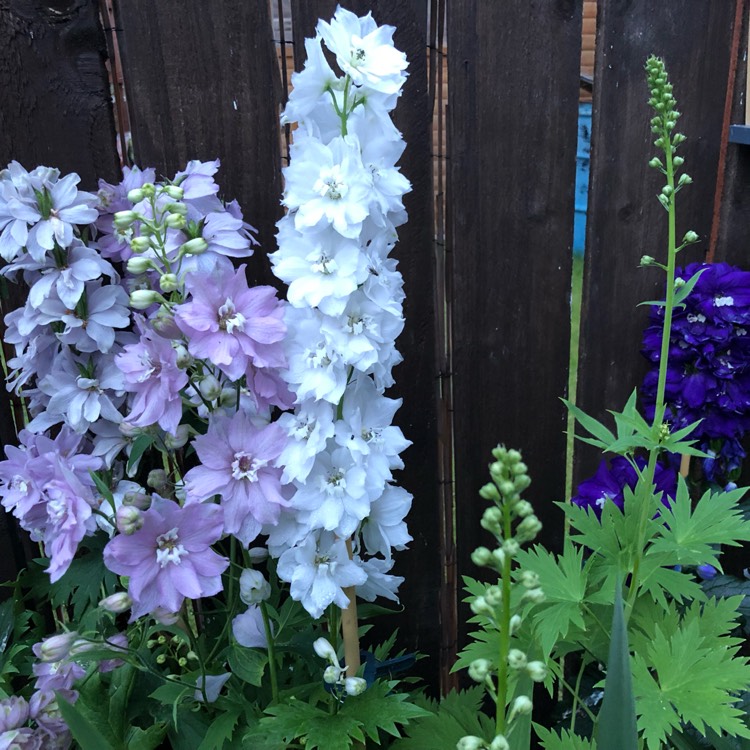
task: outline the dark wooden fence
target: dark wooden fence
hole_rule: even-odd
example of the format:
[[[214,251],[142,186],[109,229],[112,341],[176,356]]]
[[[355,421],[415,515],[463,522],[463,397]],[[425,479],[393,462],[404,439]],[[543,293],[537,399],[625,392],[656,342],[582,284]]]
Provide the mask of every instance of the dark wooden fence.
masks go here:
[[[409,145],[401,165],[414,186],[406,201],[410,217],[396,251],[405,280],[407,325],[399,344],[404,356],[393,392],[405,398],[399,421],[412,443],[400,482],[415,495],[410,527],[415,541],[401,559],[403,615],[399,623],[404,646],[430,655],[422,671],[433,685],[450,683],[447,671],[457,644],[465,638],[464,613],[457,604],[461,574],[474,574],[468,555],[483,540],[478,521],[484,506],[476,491],[484,483],[491,448],[499,441],[522,449],[534,479],[529,495],[545,525],[544,542],[559,545],[563,524],[553,502],[564,499],[565,411],[559,399],[567,394],[571,257],[582,0],[479,2],[472,0],[351,0],[346,7],[397,27],[396,42],[410,59],[410,76],[395,118]],[[96,189],[95,178],[118,179],[115,115],[107,64],[115,37],[119,46],[136,162],[168,176],[193,158],[220,158],[223,197],[239,199],[267,251],[274,248],[274,223],[280,215],[282,149],[277,115],[284,93],[271,7],[265,0],[102,0],[0,0],[0,165],[16,158],[29,168],[41,163],[80,173],[84,189]],[[659,276],[636,268],[641,254],[660,256],[664,243],[657,175],[645,165],[652,153],[642,64],[650,52],[666,57],[683,117],[687,166],[696,183],[680,195],[680,229],[694,229],[705,239],[684,261],[700,258],[711,248],[713,258],[748,265],[745,248],[749,209],[749,148],[724,143],[731,117],[740,118],[744,92],[747,12],[744,0],[650,2],[646,0],[599,0],[590,194],[578,402],[595,415],[622,404],[643,373],[638,344],[646,313],[635,304],[658,293]],[[313,33],[316,18],[331,16],[337,0],[291,0],[295,66],[303,64],[301,39]],[[0,576],[11,578],[22,561],[12,531],[0,526]],[[14,440],[7,400],[0,401],[0,440]],[[576,470],[579,478],[592,471],[597,457],[580,450]],[[252,270],[257,279],[270,279],[268,263],[259,253]],[[442,138],[433,141],[433,118],[448,113],[437,129]],[[446,48],[449,93],[443,98]],[[115,28],[109,25],[107,6],[114,6]],[[271,0],[275,13],[288,6]]]

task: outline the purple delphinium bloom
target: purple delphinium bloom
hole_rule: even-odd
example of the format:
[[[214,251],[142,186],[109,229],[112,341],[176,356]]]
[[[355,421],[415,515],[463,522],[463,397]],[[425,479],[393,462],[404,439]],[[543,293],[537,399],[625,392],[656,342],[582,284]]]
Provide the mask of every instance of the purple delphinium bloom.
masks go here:
[[[52,750],[51,745],[43,745],[43,739],[45,739],[40,731],[26,727],[22,727],[4,732],[0,735],[0,750],[42,750],[45,748]],[[70,740],[68,746],[61,746],[64,748],[69,746]]]
[[[215,363],[231,380],[239,380],[252,364],[259,368],[284,366],[285,360],[281,343],[286,332],[283,317],[284,306],[276,296],[276,290],[270,286],[249,288],[243,265],[234,273],[221,266],[208,278],[188,276],[185,284],[192,298],[175,309],[175,322],[188,339],[188,349],[193,356]]]
[[[702,272],[693,289],[684,302],[684,306],[675,310],[669,345],[669,358],[665,396],[666,410],[665,417],[674,431],[700,421],[689,438],[701,440],[704,448],[710,440],[712,454],[719,452],[718,441],[730,441],[725,461],[716,462],[711,459],[704,462],[704,470],[710,482],[721,485],[730,479],[729,472],[737,468],[730,454],[739,455],[734,446],[750,428],[750,274],[723,263],[709,265],[695,263],[677,271],[677,277],[686,280],[698,272]],[[643,353],[654,366],[644,380],[642,395],[646,419],[653,418],[663,322],[663,307],[653,307],[650,316],[650,324],[644,333]]]
[[[187,373],[177,367],[177,353],[169,341],[147,329],[142,332],[140,340],[137,344],[125,346],[122,352],[115,357],[115,364],[124,375],[126,390],[133,394],[130,413],[127,418],[131,424],[141,427],[147,427],[157,423],[166,431],[174,435],[182,417],[182,400],[180,392],[188,383]]]
[[[184,476],[188,502],[200,501],[217,494],[221,496],[224,513],[224,532],[235,535],[247,546],[260,532],[262,524],[274,524],[278,520],[281,507],[288,505],[287,499],[282,495],[280,482],[281,468],[275,468],[276,460],[286,445],[286,436],[283,429],[275,423],[259,428],[254,426],[246,414],[240,410],[230,418],[219,416],[211,419],[206,435],[197,437],[193,444],[200,463]]]
[[[17,696],[11,696],[0,701],[0,732],[4,732],[21,727],[28,721],[29,715],[29,707],[27,702],[23,697]]]
[[[628,459],[622,456],[615,456],[608,467],[606,459],[602,459],[594,476],[580,483],[571,502],[581,507],[593,509],[596,514],[600,515],[605,503],[611,501],[621,509],[624,507],[624,487],[634,489],[638,480],[638,474]],[[664,466],[661,462],[656,464],[654,483],[656,493],[662,493],[661,500],[663,504],[668,505],[669,500],[675,496],[677,485],[677,471],[673,461]],[[638,470],[643,471],[647,462],[642,456],[635,459]]]
[[[131,535],[117,535],[106,546],[103,554],[106,567],[116,574],[130,577],[128,592],[133,600],[132,618],[135,619],[160,607],[171,612],[178,612],[185,598],[195,599],[216,594],[222,590],[221,574],[228,566],[228,561],[210,548],[222,535],[224,522],[222,508],[212,503],[194,503],[181,508],[176,502],[164,499],[154,493],[151,507],[142,514],[143,526]]]

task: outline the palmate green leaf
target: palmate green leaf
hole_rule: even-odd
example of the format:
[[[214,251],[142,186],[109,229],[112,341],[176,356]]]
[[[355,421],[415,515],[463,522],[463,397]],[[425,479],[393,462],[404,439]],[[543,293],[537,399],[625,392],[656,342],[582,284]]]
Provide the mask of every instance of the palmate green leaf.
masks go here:
[[[657,626],[645,653],[636,653],[632,660],[634,685],[639,715],[638,724],[649,750],[660,748],[668,735],[679,729],[682,723],[690,723],[703,735],[708,727],[717,732],[725,732],[734,736],[750,737],[750,731],[742,720],[743,712],[734,705],[738,699],[732,694],[750,683],[750,669],[745,659],[735,657],[738,647],[716,648],[717,638],[709,638],[702,634],[699,619],[690,616],[676,632],[669,637]]]
[[[596,750],[596,744],[594,740],[585,739],[570,733],[566,730],[562,729],[559,734],[555,731],[540,726],[535,724],[534,729],[541,742],[544,750]]]
[[[232,739],[233,734],[238,721],[243,712],[243,707],[234,705],[227,708],[212,720],[204,738],[196,750],[222,750],[226,741]]]
[[[671,554],[650,552],[642,559],[640,569],[640,593],[648,593],[660,606],[667,608],[668,599],[672,598],[679,602],[695,600],[701,601],[705,600],[705,595],[699,584],[692,576],[676,570],[672,566],[677,564]]]
[[[433,711],[424,717],[413,720],[405,729],[406,738],[395,741],[391,746],[392,750],[437,750],[438,737],[440,750],[444,747],[451,750],[461,738],[467,735],[487,737],[494,737],[494,722],[482,710],[484,691],[482,687],[476,686],[464,691],[452,691],[438,703],[433,702],[429,704]]]
[[[167,726],[163,723],[157,723],[145,729],[137,727],[131,727],[126,737],[126,747],[130,750],[155,750],[162,746],[162,742],[167,733]]]
[[[521,551],[517,557],[520,567],[537,573],[546,598],[544,602],[535,609],[533,617],[534,628],[545,656],[550,654],[557,640],[566,636],[572,624],[585,630],[585,623],[580,609],[586,595],[588,573],[594,562],[593,556],[585,565],[583,561],[583,550],[567,540],[562,555],[556,556],[540,545],[536,545],[531,549]]]
[[[339,716],[347,716],[359,722],[364,733],[372,739],[378,741],[380,729],[395,737],[401,737],[401,731],[397,725],[405,726],[415,719],[424,718],[430,715],[428,711],[410,702],[408,694],[392,692],[398,683],[394,681],[375,681],[362,695],[347,698],[339,712]]]
[[[364,736],[361,730],[361,722],[348,716],[332,715],[321,709],[304,702],[293,699],[286,703],[269,706],[266,710],[267,716],[260,720],[259,731],[255,731],[245,736],[244,747],[272,747],[279,743],[289,744],[296,739],[305,738],[305,750],[314,750],[319,747],[328,750],[348,750],[352,745],[352,737],[364,743]]]
[[[706,492],[693,508],[685,481],[680,476],[676,496],[669,509],[663,509],[661,517],[662,523],[658,538],[653,541],[648,554],[668,554],[675,564],[685,564],[689,565],[710,564],[721,570],[716,545],[739,546],[740,542],[750,540],[750,522],[746,521],[738,503],[747,490],[743,488],[727,492]]]
[[[603,450],[608,450],[608,446],[615,441],[615,437],[612,432],[597,420],[587,414],[573,403],[565,399],[561,399],[568,409],[573,415],[578,422],[593,438],[588,438],[576,435],[576,438],[592,445],[599,447]]]
[[[462,669],[467,669],[471,663],[477,659],[485,659],[492,662],[496,660],[500,645],[500,635],[497,628],[483,628],[469,633],[469,642],[463,650],[459,653],[456,661],[452,667],[450,672],[456,672]]]

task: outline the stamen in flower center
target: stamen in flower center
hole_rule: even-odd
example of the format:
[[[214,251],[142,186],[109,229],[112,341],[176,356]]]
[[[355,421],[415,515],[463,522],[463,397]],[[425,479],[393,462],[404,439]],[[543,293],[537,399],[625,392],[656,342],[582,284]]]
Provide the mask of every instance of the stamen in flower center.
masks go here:
[[[332,200],[339,200],[347,193],[348,189],[341,173],[341,169],[339,165],[335,165],[329,169],[321,169],[320,176],[313,186],[313,190],[322,197]]]
[[[326,477],[325,484],[325,490],[328,495],[341,495],[344,493],[346,486],[346,482],[344,474],[340,469],[335,469]]]
[[[257,472],[268,464],[269,461],[255,458],[251,454],[244,452],[239,452],[235,454],[235,459],[232,463],[232,475],[235,480],[246,479],[252,482],[258,481]]]
[[[179,543],[178,530],[176,527],[165,533],[158,536],[156,540],[157,543],[156,556],[157,561],[162,568],[169,563],[173,563],[177,565],[181,564],[181,557],[188,554],[186,549]]]
[[[220,329],[227,331],[227,333],[232,334],[235,328],[242,330],[246,321],[245,317],[241,313],[237,312],[234,304],[231,298],[227,298],[224,304],[218,310],[219,317],[218,321]]]
[[[312,263],[311,268],[312,271],[324,275],[330,275],[336,272],[337,268],[338,268],[335,260],[329,257],[323,252],[318,259]]]

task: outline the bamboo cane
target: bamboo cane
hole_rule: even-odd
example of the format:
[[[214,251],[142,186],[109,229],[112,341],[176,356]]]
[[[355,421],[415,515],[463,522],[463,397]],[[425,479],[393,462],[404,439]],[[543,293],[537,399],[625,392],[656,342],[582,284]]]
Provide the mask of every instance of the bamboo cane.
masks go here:
[[[347,669],[346,672],[348,677],[355,677],[360,666],[360,649],[358,631],[358,622],[356,598],[356,590],[353,586],[342,589],[349,600],[349,606],[342,611],[341,627],[344,646],[344,656]],[[351,560],[352,552],[351,540],[346,540],[346,548]]]

